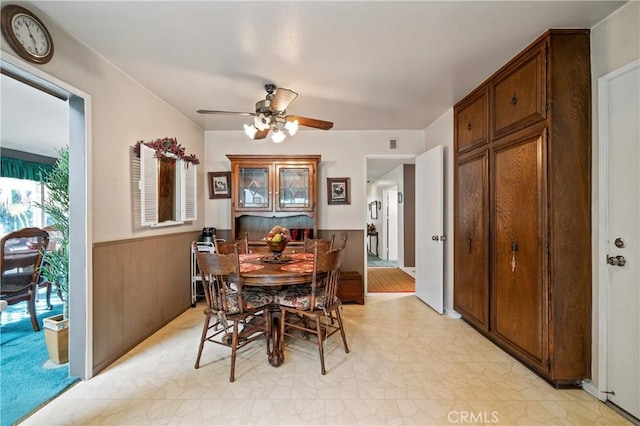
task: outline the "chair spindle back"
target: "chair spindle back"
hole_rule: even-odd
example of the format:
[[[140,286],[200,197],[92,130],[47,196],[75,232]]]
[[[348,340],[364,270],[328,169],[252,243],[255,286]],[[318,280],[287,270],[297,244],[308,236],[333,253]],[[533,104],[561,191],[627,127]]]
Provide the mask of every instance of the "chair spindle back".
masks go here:
[[[319,287],[324,292],[322,300],[322,306],[328,307],[338,303],[337,290],[339,282],[339,274],[344,255],[344,249],[340,248],[323,253],[316,246],[314,260],[314,269],[312,279],[312,286],[310,307],[313,311],[317,305],[316,298],[316,293]],[[320,275],[326,275],[321,280],[319,277]],[[317,284],[322,283],[322,288]]]
[[[232,281],[237,287],[237,292],[238,302],[241,312],[243,307],[242,294],[242,285],[239,272],[239,264],[238,247],[235,243],[233,253],[227,254],[195,251],[199,268],[201,273],[203,288],[207,304],[212,310],[217,311],[230,312],[230,306],[227,296],[235,291],[229,286]]]

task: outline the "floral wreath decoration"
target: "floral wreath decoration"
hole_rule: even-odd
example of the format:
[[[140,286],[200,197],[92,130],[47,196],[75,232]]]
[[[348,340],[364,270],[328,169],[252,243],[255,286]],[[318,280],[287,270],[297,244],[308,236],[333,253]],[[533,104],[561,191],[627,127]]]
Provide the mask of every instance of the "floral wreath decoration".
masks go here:
[[[134,152],[138,158],[140,155],[140,145],[143,144],[155,151],[155,158],[160,158],[163,156],[168,155],[173,156],[188,163],[187,166],[191,163],[195,165],[199,164],[200,162],[194,154],[188,155],[185,154],[185,149],[178,143],[176,138],[165,137],[161,139],[156,139],[150,142],[138,141],[134,147]]]

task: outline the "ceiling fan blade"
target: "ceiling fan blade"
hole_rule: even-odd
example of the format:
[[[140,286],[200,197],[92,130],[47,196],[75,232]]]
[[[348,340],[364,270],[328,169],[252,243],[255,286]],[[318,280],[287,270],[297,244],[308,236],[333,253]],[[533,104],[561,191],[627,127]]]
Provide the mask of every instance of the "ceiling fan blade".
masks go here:
[[[241,112],[227,111],[207,110],[197,110],[197,113],[204,114],[209,114],[230,115],[241,115],[250,116],[254,116],[257,114],[250,112]]]
[[[289,104],[295,100],[298,94],[289,89],[279,88],[275,92],[274,97],[270,105],[271,110],[276,111],[285,111]]]
[[[264,139],[267,135],[268,134],[270,129],[268,128],[264,130],[258,130],[254,138],[253,139],[255,140]]]
[[[305,117],[289,115],[285,117],[286,121],[292,121],[297,120],[299,125],[316,128],[324,130],[330,130],[333,126],[333,122],[331,122],[310,118]]]

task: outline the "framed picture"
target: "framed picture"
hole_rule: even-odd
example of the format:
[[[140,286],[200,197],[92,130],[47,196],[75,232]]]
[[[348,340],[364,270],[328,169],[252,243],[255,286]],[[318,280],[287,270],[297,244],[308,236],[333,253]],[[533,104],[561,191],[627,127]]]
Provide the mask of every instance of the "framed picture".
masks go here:
[[[346,177],[342,177],[340,178],[327,178],[327,186],[328,204],[350,204],[350,178]]]
[[[372,219],[378,219],[378,201],[374,201],[370,203],[371,220]]]
[[[212,199],[231,198],[231,172],[208,172],[209,190],[209,198]]]

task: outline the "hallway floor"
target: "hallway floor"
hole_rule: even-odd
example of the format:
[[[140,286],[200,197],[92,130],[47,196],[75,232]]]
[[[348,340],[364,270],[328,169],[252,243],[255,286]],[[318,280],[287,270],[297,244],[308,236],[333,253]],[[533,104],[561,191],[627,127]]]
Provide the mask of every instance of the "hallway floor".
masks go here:
[[[238,353],[235,383],[228,382],[230,353],[227,348],[211,344],[205,346],[201,368],[193,369],[203,319],[202,306],[190,309],[94,378],[76,385],[26,420],[25,425],[155,424],[314,425],[318,424],[355,425],[409,424],[438,425],[491,423],[501,425],[608,425],[629,424],[619,415],[583,390],[556,390],[462,321],[439,315],[414,296],[368,296],[365,305],[344,305],[345,328],[351,353],[345,354],[339,335],[331,336],[325,347],[326,376],[321,376],[317,348],[302,342],[287,342],[284,364],[276,369],[267,363],[264,344],[260,341]]]
[[[367,255],[367,267],[398,267],[398,260],[384,260],[372,253],[370,251]]]

